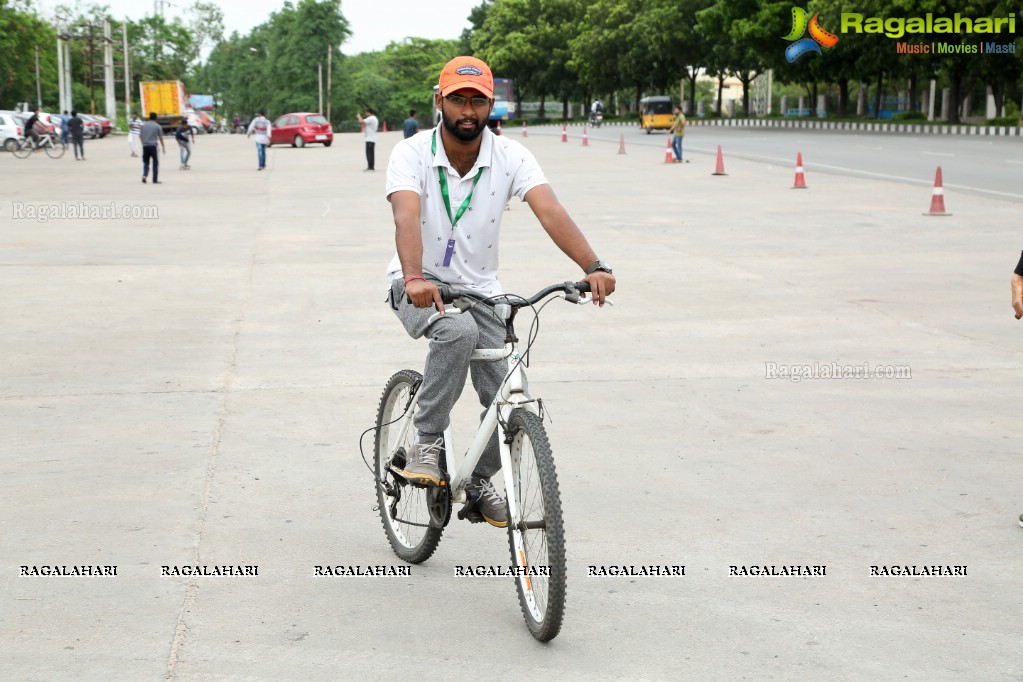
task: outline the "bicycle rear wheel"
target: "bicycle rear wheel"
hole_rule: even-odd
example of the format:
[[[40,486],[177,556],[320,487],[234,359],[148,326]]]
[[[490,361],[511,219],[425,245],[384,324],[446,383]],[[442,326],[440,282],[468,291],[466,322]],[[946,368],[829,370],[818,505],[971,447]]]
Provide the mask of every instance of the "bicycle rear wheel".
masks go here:
[[[51,141],[45,145],[45,150],[48,156],[55,159],[60,158],[65,154],[65,146],[59,145]]]
[[[511,454],[512,470],[506,473],[514,484],[514,496],[520,519],[517,524],[509,521],[508,530],[512,564],[523,574],[515,577],[520,606],[531,634],[538,640],[546,643],[559,633],[563,619],[567,584],[564,534],[559,490],[550,445],[541,419],[533,413],[518,409],[513,411],[508,423],[508,430],[511,436]]]
[[[383,527],[391,547],[398,557],[409,563],[421,563],[430,557],[438,546],[443,530],[431,521],[430,505],[432,500],[429,489],[409,484],[403,477],[395,475],[390,467],[403,468],[414,442],[415,428],[412,422],[414,412],[409,405],[422,380],[420,373],[410,370],[402,370],[393,375],[387,382],[378,407],[375,435],[375,465],[378,505]]]
[[[25,140],[20,140],[10,151],[17,157],[23,159],[28,157],[32,152],[31,142]]]

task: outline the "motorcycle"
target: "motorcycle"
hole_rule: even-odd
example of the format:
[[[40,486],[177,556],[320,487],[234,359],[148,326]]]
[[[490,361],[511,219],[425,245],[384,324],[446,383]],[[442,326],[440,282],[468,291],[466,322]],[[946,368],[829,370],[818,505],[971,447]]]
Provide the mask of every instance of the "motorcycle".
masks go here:
[[[603,119],[603,112],[591,112],[590,115],[589,122],[590,126],[594,128],[598,128],[601,126]]]

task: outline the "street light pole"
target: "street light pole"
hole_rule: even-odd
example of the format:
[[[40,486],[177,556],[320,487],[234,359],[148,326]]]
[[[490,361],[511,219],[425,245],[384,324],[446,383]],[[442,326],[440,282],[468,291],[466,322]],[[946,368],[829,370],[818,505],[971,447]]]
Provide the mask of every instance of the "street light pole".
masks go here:
[[[63,42],[61,35],[60,19],[58,18],[57,22],[56,41],[57,45],[58,83],[58,98],[59,102],[58,106],[61,113],[69,110],[67,104],[65,97],[64,70],[64,53]]]
[[[38,46],[35,47],[35,58],[37,89],[37,93],[36,108],[42,108],[41,86],[39,50]]]

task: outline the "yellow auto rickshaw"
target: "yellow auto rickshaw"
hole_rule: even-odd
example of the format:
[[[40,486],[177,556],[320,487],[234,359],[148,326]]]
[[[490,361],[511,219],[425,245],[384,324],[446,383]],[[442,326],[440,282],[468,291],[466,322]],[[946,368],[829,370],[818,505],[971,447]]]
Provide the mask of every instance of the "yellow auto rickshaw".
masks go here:
[[[671,127],[673,119],[673,107],[671,98],[667,96],[649,96],[641,99],[639,109],[641,127],[649,134],[654,130],[665,130]]]

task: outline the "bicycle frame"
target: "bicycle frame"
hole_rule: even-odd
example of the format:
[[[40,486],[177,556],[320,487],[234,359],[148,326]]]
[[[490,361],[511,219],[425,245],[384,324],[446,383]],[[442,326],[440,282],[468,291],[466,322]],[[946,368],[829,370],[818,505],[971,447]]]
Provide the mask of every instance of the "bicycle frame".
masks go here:
[[[508,369],[500,390],[489,406],[471,443],[463,455],[457,469],[452,466],[454,446],[451,424],[444,430],[444,439],[449,471],[454,470],[454,474],[448,476],[452,503],[462,503],[466,501],[465,485],[482,455],[499,422],[506,423],[514,409],[523,408],[539,415],[535,400],[529,398],[524,389],[524,374],[522,370],[522,357],[515,348],[515,344],[510,342],[500,349],[475,349],[470,356],[470,362],[490,362],[504,360],[508,363]],[[509,473],[505,477],[509,522],[518,524],[519,514],[515,501],[513,480]],[[499,436],[500,460],[503,471],[510,472],[512,464],[510,446]],[[410,420],[406,420],[397,438],[403,440],[409,428],[413,428]],[[418,401],[418,391],[407,409],[413,410]],[[459,314],[453,310],[446,314]]]

